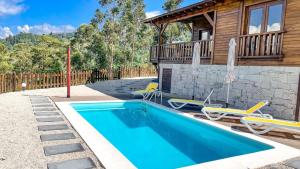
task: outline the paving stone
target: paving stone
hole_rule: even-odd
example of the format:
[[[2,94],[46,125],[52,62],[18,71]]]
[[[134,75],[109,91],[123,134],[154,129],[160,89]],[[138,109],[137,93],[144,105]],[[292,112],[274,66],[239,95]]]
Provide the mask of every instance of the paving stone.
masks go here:
[[[65,140],[74,139],[76,138],[74,134],[72,133],[63,133],[59,134],[53,134],[41,135],[40,137],[42,142],[46,141],[61,140]]]
[[[30,99],[47,99],[49,97],[43,96],[30,96]]]
[[[55,105],[51,104],[32,104],[32,107],[36,108],[39,107],[52,107]]]
[[[83,158],[81,159],[70,160],[59,162],[51,163],[47,164],[47,168],[50,169],[91,169],[96,167],[93,161],[89,158]]]
[[[34,115],[39,116],[53,116],[60,115],[58,112],[54,111],[46,111],[42,112],[35,112]]]
[[[296,168],[294,169],[300,169],[300,160],[292,160],[285,163],[288,167]]]
[[[51,104],[51,102],[49,101],[31,101],[31,104]]]
[[[70,128],[65,124],[58,124],[56,125],[42,125],[38,126],[38,130],[40,131],[44,131],[59,130],[65,130]]]
[[[45,155],[47,156],[60,154],[69,153],[84,151],[84,149],[80,143],[76,143],[74,144],[66,144],[50,146],[46,146],[43,148],[44,150]]]
[[[30,100],[49,100],[49,98],[44,97],[42,98],[30,98]]]
[[[55,122],[64,121],[64,119],[60,117],[51,117],[47,118],[37,118],[36,120],[39,122]]]
[[[42,108],[33,108],[33,109],[35,112],[40,111],[54,111],[58,109],[55,107],[44,107]]]

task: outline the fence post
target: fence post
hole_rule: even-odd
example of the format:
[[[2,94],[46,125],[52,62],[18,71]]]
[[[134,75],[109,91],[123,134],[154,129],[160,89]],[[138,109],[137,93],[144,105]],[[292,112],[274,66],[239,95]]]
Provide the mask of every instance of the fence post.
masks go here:
[[[118,67],[118,79],[121,79],[121,69],[122,71],[121,67]]]
[[[16,91],[16,73],[14,71],[13,76],[12,82],[13,84],[13,91]]]
[[[138,70],[139,74],[139,77],[141,77],[141,67],[139,66],[138,68],[139,72]]]

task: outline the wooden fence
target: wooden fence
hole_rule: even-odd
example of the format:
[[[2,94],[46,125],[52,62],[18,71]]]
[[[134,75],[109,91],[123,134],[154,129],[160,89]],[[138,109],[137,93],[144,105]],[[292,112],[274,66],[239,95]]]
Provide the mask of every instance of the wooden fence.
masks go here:
[[[25,82],[26,84],[26,90],[39,89],[53,88],[58,87],[62,87],[66,86],[66,72],[54,72],[52,73],[20,73],[0,74],[0,93],[4,93],[9,92],[18,91],[22,90],[22,83]],[[147,67],[125,67],[117,69],[112,72],[112,76],[110,76],[110,71],[104,69],[91,71],[73,71],[71,74],[71,85],[82,85],[84,84],[113,79],[129,78],[136,77],[142,77],[157,76],[155,69],[152,65]]]

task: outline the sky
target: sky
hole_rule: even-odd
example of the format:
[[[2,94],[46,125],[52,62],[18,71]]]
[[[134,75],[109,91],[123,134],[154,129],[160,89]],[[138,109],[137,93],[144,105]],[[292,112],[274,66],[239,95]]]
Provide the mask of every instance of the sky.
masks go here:
[[[70,32],[74,32],[81,24],[88,23],[93,16],[95,11],[99,7],[98,0],[0,0],[0,38],[2,39],[15,34],[22,32],[38,34],[42,34]],[[145,9],[147,17],[152,17],[160,14],[164,12],[162,7],[164,0],[144,0],[146,5],[146,9]],[[199,0],[185,0],[181,6],[185,6],[201,1]]]

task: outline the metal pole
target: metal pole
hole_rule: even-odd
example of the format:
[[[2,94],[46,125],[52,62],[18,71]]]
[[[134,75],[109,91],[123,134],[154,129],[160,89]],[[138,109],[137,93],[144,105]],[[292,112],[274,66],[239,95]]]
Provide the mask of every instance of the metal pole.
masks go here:
[[[68,47],[67,54],[67,98],[70,98],[70,94],[71,78],[71,57],[70,59],[71,55],[71,51],[70,47]]]
[[[226,108],[230,107],[229,106],[229,95],[230,87],[230,83],[228,83],[227,90],[227,95],[226,104]]]

